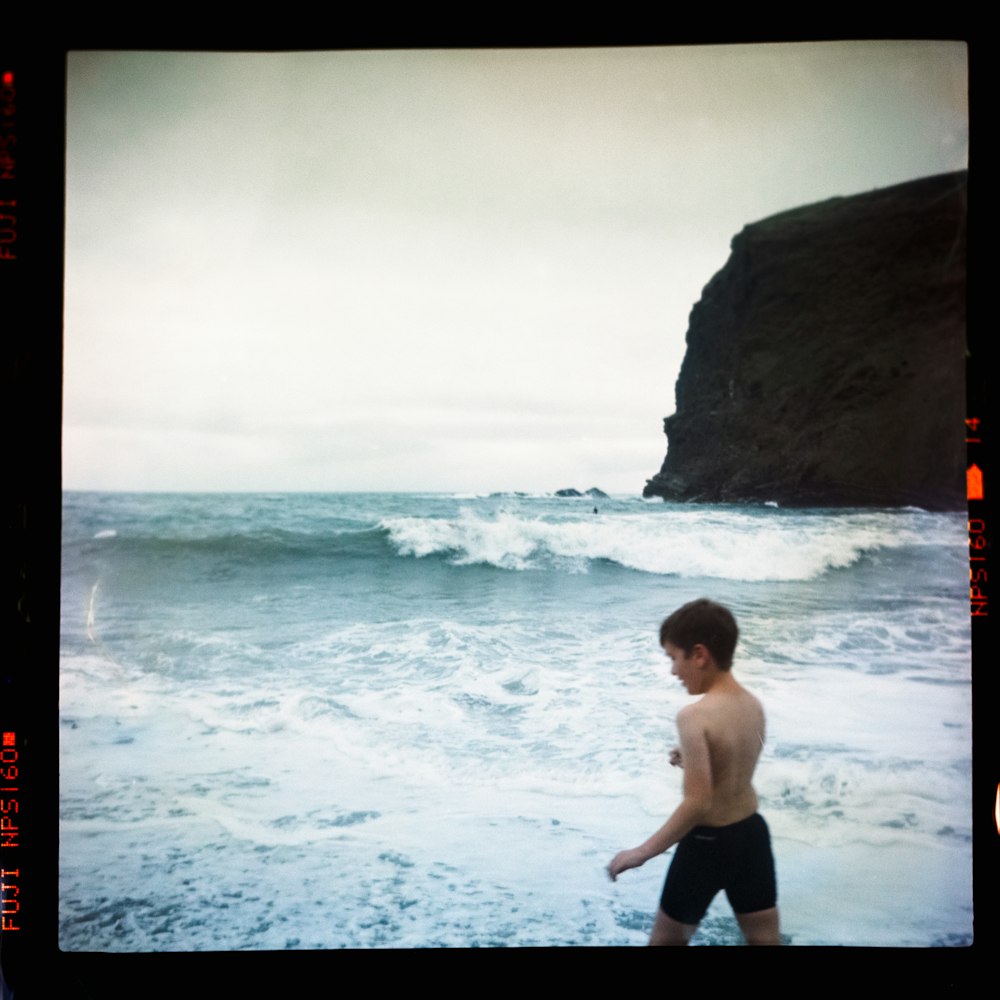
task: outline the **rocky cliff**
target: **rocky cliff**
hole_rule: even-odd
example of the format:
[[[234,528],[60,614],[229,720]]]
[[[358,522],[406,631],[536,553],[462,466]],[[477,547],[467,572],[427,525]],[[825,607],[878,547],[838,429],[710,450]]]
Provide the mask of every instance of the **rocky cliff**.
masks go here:
[[[674,500],[775,501],[787,505],[916,505],[937,510],[964,507],[965,255],[966,173],[927,178],[851,197],[837,198],[789,211],[747,226],[732,241],[729,261],[710,281],[690,315],[686,353],[676,386],[677,412],[663,421],[669,449],[660,472],[648,481],[643,494]]]

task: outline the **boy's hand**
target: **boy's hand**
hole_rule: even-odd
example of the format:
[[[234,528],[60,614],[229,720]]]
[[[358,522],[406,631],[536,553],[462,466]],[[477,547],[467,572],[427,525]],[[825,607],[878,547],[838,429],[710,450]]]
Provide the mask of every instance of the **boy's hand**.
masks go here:
[[[640,867],[647,859],[640,853],[638,849],[631,849],[618,852],[606,868],[609,876],[612,881],[616,881],[618,875],[629,869]]]
[[[679,747],[676,747],[671,750],[669,758],[669,763],[673,766],[683,768],[683,760],[681,751]]]

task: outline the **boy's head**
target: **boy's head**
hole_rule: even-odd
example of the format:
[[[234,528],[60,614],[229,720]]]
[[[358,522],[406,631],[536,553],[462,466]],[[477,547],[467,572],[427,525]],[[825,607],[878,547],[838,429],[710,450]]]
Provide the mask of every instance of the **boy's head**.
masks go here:
[[[660,630],[660,646],[668,642],[690,655],[695,645],[702,644],[712,656],[720,670],[730,670],[738,636],[738,628],[734,617],[728,609],[708,599],[699,599],[686,604],[675,611],[663,621]]]

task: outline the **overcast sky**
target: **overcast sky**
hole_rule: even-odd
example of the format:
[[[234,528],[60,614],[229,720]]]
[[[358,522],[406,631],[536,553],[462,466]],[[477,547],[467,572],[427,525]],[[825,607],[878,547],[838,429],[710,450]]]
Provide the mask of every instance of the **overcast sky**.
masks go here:
[[[671,412],[690,309],[728,256],[730,239],[746,224],[791,207],[965,167],[967,158],[966,48],[949,42],[851,42],[709,47],[533,50],[383,51],[275,54],[73,53],[69,56],[63,464],[66,489],[552,491],[567,486],[636,494],[664,459],[662,417]]]

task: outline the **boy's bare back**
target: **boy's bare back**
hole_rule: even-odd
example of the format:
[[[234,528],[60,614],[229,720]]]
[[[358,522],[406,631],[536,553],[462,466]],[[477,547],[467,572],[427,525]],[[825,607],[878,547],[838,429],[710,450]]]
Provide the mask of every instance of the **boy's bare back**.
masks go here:
[[[712,788],[711,804],[700,821],[705,825],[725,826],[750,816],[757,811],[758,803],[756,794],[751,782],[765,737],[765,719],[761,703],[729,674],[723,674],[713,687],[697,702],[682,709],[678,714],[678,729],[693,739],[705,738]],[[682,760],[686,762],[690,756],[690,750],[686,752],[682,738]]]

